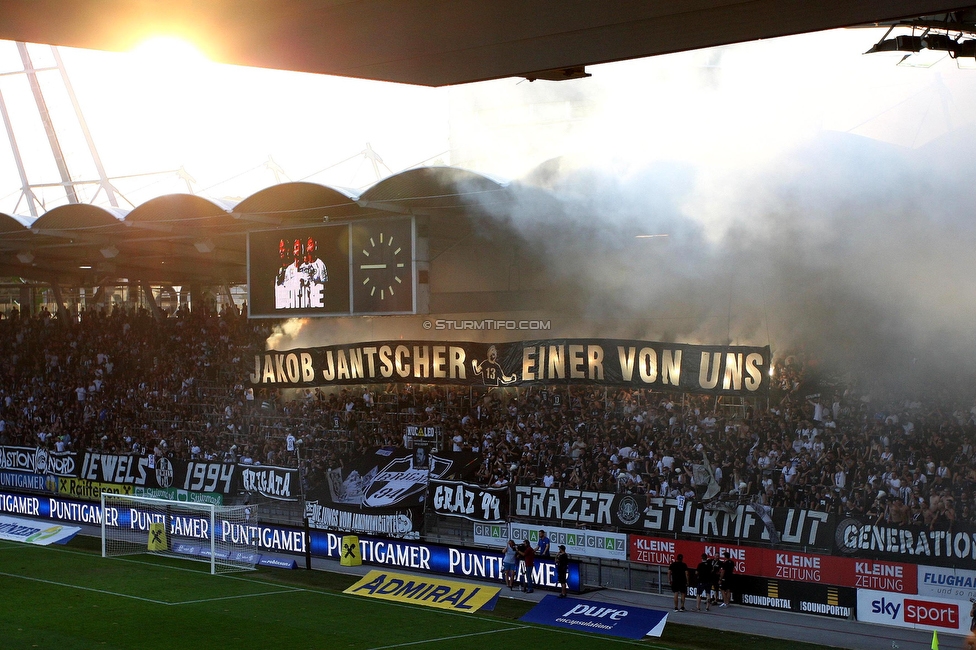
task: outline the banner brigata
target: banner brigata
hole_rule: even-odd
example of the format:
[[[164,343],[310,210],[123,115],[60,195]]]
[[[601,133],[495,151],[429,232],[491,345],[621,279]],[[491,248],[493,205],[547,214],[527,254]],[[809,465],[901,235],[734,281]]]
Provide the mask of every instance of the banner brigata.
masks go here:
[[[770,347],[684,345],[634,340],[598,339],[552,339],[509,343],[406,341],[383,341],[266,352],[254,355],[254,370],[249,379],[251,384],[284,387],[304,387],[397,382],[499,387],[540,384],[620,385],[684,392],[734,396],[767,395],[769,389]]]
[[[358,582],[344,591],[344,593],[409,603],[450,610],[457,612],[472,613],[481,609],[493,609],[500,587],[445,580],[433,577],[372,570]]]
[[[241,490],[250,494],[256,494],[273,500],[286,501],[297,501],[300,493],[298,471],[297,469],[268,466],[239,465],[238,470],[241,482]]]

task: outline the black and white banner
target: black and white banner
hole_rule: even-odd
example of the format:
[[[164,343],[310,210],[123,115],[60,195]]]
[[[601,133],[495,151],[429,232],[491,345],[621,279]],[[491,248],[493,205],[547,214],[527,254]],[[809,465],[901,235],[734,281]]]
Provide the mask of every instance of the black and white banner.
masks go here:
[[[313,487],[308,496],[309,500],[315,500],[345,509],[389,510],[422,506],[426,498],[428,481],[432,479],[459,480],[470,479],[478,468],[480,456],[469,452],[440,452],[428,455],[428,447],[419,447],[411,450],[400,447],[383,447],[374,450],[372,454],[356,457],[343,467],[328,470],[326,485]]]
[[[507,521],[509,508],[509,488],[498,488],[484,487],[470,483],[432,479],[429,483],[429,491],[428,508],[436,514],[461,517],[473,521],[484,523],[502,523]]]
[[[402,382],[479,386],[513,386],[537,383],[548,384],[622,385],[718,395],[766,395],[769,388],[770,348],[765,347],[684,345],[633,340],[599,339],[551,339],[509,343],[441,342],[396,340],[256,353],[250,383],[269,386],[288,387]]]
[[[728,504],[720,508],[710,507],[689,500],[656,498],[648,500],[641,496],[590,491],[524,486],[516,486],[513,490],[512,516],[574,525],[605,526],[655,536],[682,535],[708,538],[713,540],[744,541],[767,544],[771,542],[770,527],[775,530],[782,543],[803,545],[812,549],[830,550],[832,543],[835,520],[833,515],[817,511],[792,508],[774,508],[765,516],[747,504]]]
[[[77,452],[56,452],[40,447],[14,446],[0,446],[0,470],[6,470],[44,475],[51,475],[69,477],[75,477],[78,470]]]
[[[301,493],[299,482],[298,470],[293,468],[285,468],[269,466],[238,465],[241,483],[241,491],[279,501],[297,501]]]
[[[315,501],[307,501],[305,505],[305,515],[308,519],[311,528],[339,532],[381,536],[405,539],[420,539],[419,525],[422,521],[422,509],[405,508],[387,513],[375,513],[331,507]]]
[[[889,525],[882,523],[874,523],[866,518],[842,518],[836,526],[834,538],[836,546],[834,554],[888,561],[913,563],[967,569],[976,569],[976,526],[956,523],[951,530],[930,530],[926,527]]]
[[[241,490],[238,468],[247,466],[213,462],[186,461],[143,455],[115,454],[92,452],[86,452],[76,477],[92,481],[161,489],[174,488],[197,492],[214,492],[229,495]]]

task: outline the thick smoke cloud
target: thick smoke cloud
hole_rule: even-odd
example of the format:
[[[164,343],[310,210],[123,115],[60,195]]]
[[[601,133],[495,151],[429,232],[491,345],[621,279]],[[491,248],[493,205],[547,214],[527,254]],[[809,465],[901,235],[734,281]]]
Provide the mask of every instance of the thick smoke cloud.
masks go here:
[[[882,33],[854,30],[768,41],[595,68],[591,79],[551,84],[503,80],[450,89],[452,165],[515,180],[516,208],[485,206],[501,226],[518,232],[519,248],[534,255],[551,295],[544,308],[572,319],[574,336],[615,336],[697,343],[769,344],[778,356],[802,350],[833,371],[887,379],[901,387],[920,387],[941,378],[976,374],[974,261],[976,192],[970,160],[976,141],[976,73],[954,70],[908,70],[862,54]],[[539,198],[539,187],[556,201]]]
[[[976,143],[973,130],[960,130],[917,151],[856,136],[826,132],[760,167],[719,175],[693,165],[660,163],[623,178],[568,161],[552,161],[525,180],[543,184],[561,199],[560,212],[541,214],[528,205],[511,219],[527,239],[539,241],[552,273],[568,282],[582,312],[601,334],[708,343],[770,344],[779,354],[799,349],[823,360],[832,369],[905,382],[976,370],[972,324],[976,315],[974,273],[976,184],[967,180],[966,152]],[[668,234],[667,238],[636,239],[635,234]],[[710,226],[701,216],[710,211]]]

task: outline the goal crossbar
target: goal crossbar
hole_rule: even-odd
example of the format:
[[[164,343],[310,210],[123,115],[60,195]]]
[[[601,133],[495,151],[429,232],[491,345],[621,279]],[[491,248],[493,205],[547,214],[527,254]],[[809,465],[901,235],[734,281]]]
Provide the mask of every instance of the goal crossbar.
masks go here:
[[[212,574],[254,569],[258,555],[254,547],[238,541],[222,533],[229,527],[246,523],[246,506],[223,506],[207,503],[185,502],[129,495],[113,494],[103,492],[101,496],[102,513],[101,532],[102,557],[109,557],[145,553],[208,562]]]

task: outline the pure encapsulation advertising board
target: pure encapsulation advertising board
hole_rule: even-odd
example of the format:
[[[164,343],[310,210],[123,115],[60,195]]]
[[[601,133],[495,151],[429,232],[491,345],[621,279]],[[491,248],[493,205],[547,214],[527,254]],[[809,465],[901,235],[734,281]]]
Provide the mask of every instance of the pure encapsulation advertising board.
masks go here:
[[[561,598],[549,595],[519,620],[523,621],[639,640],[647,636],[661,637],[667,619],[667,612],[631,606],[568,598]]]
[[[353,314],[403,314],[415,312],[415,296],[414,223],[410,216],[388,219],[373,219],[351,224],[310,225],[302,227],[248,233],[248,279],[250,316],[271,318],[348,315]]]

